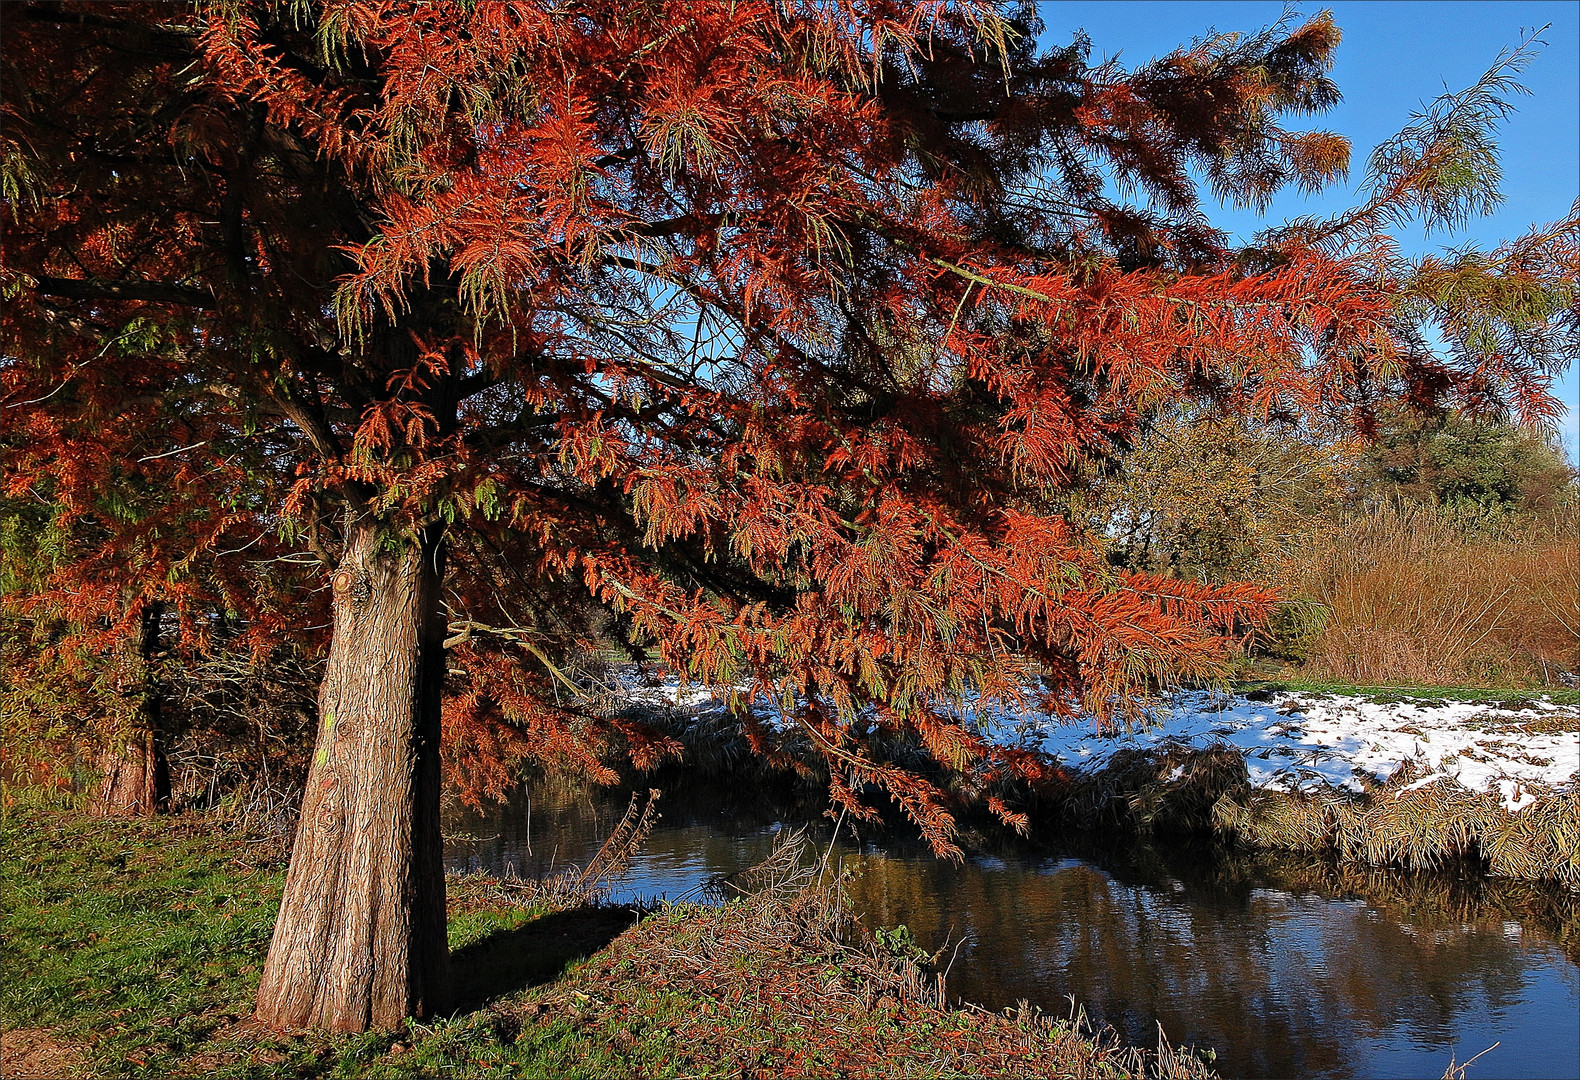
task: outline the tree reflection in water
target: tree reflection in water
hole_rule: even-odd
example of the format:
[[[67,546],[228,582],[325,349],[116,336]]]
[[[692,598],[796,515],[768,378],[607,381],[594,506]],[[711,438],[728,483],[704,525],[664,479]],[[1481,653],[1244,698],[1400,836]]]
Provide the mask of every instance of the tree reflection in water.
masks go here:
[[[1174,843],[1162,848],[1107,841],[1063,841],[1058,851],[1022,849],[972,855],[962,867],[935,859],[920,845],[889,836],[882,846],[839,844],[851,898],[869,926],[905,924],[929,950],[962,941],[949,978],[951,993],[996,1009],[1026,999],[1050,1012],[1068,1012],[1070,994],[1096,1019],[1112,1024],[1133,1041],[1150,1044],[1160,1021],[1171,1041],[1215,1048],[1223,1075],[1336,1077],[1439,1075],[1452,1053],[1463,1060],[1501,1038],[1503,1045],[1476,1064],[1475,1076],[1574,1075],[1580,1070],[1580,905],[1573,894],[1529,883],[1334,867],[1317,860],[1229,853],[1208,844]],[[539,875],[553,863],[584,861],[627,805],[624,792],[590,793],[571,783],[536,784],[529,852],[523,798],[483,816],[457,811],[447,821],[452,866]],[[785,807],[740,804],[707,790],[665,795],[663,820],[622,888],[627,894],[680,896],[716,874],[734,873],[765,855]]]
[[[1462,1059],[1503,1037],[1504,1046],[1480,1063],[1479,1075],[1562,1075],[1575,1072],[1580,1053],[1574,1022],[1580,989],[1574,954],[1574,898],[1524,883],[1478,882],[1376,871],[1354,872],[1272,858],[1238,859],[1201,847],[1164,862],[1143,850],[1125,858],[975,858],[963,870],[889,852],[860,856],[850,892],[874,924],[905,922],[923,944],[965,938],[950,984],[953,994],[998,1008],[1025,998],[1052,1010],[1066,993],[1134,1040],[1148,1040],[1160,1021],[1171,1039],[1214,1047],[1225,1075],[1324,1076],[1436,1075],[1455,1051]]]

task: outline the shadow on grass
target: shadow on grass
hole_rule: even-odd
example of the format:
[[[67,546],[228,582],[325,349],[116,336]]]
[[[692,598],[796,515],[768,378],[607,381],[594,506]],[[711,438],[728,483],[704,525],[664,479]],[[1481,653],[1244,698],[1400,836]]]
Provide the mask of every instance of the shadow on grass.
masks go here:
[[[597,953],[640,918],[640,911],[623,907],[589,907],[552,913],[516,928],[497,932],[459,950],[451,955],[451,973],[455,995],[454,1004],[457,1012],[471,1012],[498,998],[555,980],[572,962]]]

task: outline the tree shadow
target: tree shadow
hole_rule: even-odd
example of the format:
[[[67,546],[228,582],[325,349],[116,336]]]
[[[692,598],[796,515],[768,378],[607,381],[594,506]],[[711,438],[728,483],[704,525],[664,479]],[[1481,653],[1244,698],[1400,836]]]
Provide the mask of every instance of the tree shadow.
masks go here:
[[[464,1013],[475,1010],[500,997],[555,980],[572,962],[595,954],[640,919],[641,913],[633,908],[595,906],[550,913],[520,927],[498,931],[452,954],[450,964],[456,1011]]]

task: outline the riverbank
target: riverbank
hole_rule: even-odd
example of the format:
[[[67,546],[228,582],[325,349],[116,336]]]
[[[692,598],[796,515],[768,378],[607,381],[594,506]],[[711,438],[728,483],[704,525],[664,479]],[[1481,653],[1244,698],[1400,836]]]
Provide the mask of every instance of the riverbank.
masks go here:
[[[1212,1075],[1200,1059],[1187,1052],[1135,1050],[1077,1020],[1055,1020],[1029,1009],[999,1014],[943,1004],[938,977],[902,932],[870,933],[853,920],[831,880],[809,881],[786,848],[732,902],[712,906],[676,905],[645,913],[630,908],[566,903],[565,896],[480,876],[451,877],[449,927],[459,1008],[450,1018],[411,1024],[407,1033],[346,1036],[275,1034],[248,1017],[283,880],[281,853],[194,815],[110,823],[66,809],[11,805],[4,816],[0,885],[5,905],[0,1024],[4,1028],[5,1076],[397,1077],[414,1075],[527,1076],[846,1074],[892,1076],[1025,1073],[1103,1077]]]
[[[1042,826],[1151,834],[1212,834],[1252,848],[1321,854],[1368,865],[1430,870],[1452,865],[1478,865],[1491,875],[1580,885],[1580,693],[1261,684],[1231,692],[1181,691],[1159,701],[1129,730],[1109,734],[1086,722],[1063,723],[1033,712],[983,711],[962,718],[991,736],[1043,755],[1065,778],[1043,789],[1002,791]],[[625,688],[632,701],[659,710],[667,729],[686,743],[689,764],[705,774],[724,774],[749,757],[743,741],[706,692],[671,680],[658,686]]]
[[[1112,737],[1018,718],[1017,736],[1068,770],[1071,780],[1056,805],[1060,818],[1085,827],[1119,826],[1157,832],[1211,832],[1249,847],[1333,855],[1344,861],[1417,870],[1476,863],[1495,876],[1580,884],[1580,713],[1573,696],[1478,695],[1384,690],[1345,693],[1266,687],[1237,694],[1179,693],[1162,704],[1148,726]]]

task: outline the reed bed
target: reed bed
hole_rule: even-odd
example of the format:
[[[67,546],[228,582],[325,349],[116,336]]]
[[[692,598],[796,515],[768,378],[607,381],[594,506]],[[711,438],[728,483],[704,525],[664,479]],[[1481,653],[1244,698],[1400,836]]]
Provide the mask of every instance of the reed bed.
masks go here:
[[[1245,797],[1251,789],[1242,752],[1224,743],[1200,749],[1183,743],[1166,742],[1151,750],[1124,750],[1114,754],[1106,768],[1077,774],[1055,804],[1065,821],[1083,828],[1120,829],[1143,832],[1203,832],[1213,828],[1215,805],[1225,797]]]
[[[1103,769],[1082,770],[1052,784],[1036,787],[1014,779],[1001,780],[987,792],[1026,809],[1036,821],[1068,828],[1148,834],[1216,834],[1251,848],[1329,855],[1368,866],[1432,869],[1450,864],[1479,863],[1489,874],[1516,879],[1580,884],[1580,791],[1524,785],[1538,801],[1515,814],[1505,808],[1499,794],[1473,791],[1445,778],[1411,789],[1425,774],[1416,762],[1408,762],[1388,781],[1361,792],[1326,786],[1290,792],[1252,787],[1243,750],[1224,742],[1203,746],[1166,740],[1154,747],[1116,751]],[[695,775],[716,776],[709,766],[734,755],[723,721],[704,725]],[[783,782],[821,798],[821,788],[804,776],[762,765],[756,783]],[[969,811],[963,795],[962,825],[979,838],[997,834],[994,823]],[[688,765],[692,764],[693,734],[677,711],[670,730],[687,744]],[[1520,721],[1544,726],[1554,720]]]
[[[1351,517],[1320,542],[1293,554],[1277,576],[1289,593],[1319,605],[1327,613],[1306,659],[1305,672],[1314,677],[1368,685],[1557,685],[1580,666],[1580,526],[1572,509],[1519,519],[1481,509],[1383,504]]]

